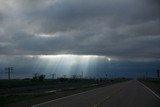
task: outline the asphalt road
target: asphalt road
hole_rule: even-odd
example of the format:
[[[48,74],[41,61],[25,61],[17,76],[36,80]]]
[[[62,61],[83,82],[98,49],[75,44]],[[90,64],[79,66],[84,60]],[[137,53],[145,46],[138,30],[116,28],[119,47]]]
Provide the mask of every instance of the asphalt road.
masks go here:
[[[159,98],[155,95],[142,84],[136,80],[133,80],[125,82],[121,83],[118,83],[113,85],[100,88],[85,92],[69,96],[46,102],[36,105],[32,106],[35,107],[160,107],[160,98]]]

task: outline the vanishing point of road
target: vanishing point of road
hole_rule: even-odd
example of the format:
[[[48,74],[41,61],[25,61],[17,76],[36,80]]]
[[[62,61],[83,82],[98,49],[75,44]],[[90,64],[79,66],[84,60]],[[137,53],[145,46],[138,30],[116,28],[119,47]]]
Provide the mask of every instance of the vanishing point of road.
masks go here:
[[[131,80],[131,81],[124,82],[104,87],[99,88],[92,90],[69,96],[46,102],[32,106],[33,107],[160,107],[160,100],[159,96],[154,93],[141,83],[139,81],[135,80]]]

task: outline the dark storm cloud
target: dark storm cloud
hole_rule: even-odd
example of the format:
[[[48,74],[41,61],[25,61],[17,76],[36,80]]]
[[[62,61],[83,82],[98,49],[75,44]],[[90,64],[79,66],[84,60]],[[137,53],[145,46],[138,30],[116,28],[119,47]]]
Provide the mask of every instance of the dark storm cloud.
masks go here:
[[[9,54],[24,55],[29,54],[33,54],[37,55],[42,54],[80,54],[101,55],[112,56],[121,59],[147,59],[145,58],[154,59],[160,59],[160,16],[160,4],[158,0],[91,0],[38,0],[12,0],[14,1],[4,0],[6,1],[1,0],[0,13],[0,55]]]

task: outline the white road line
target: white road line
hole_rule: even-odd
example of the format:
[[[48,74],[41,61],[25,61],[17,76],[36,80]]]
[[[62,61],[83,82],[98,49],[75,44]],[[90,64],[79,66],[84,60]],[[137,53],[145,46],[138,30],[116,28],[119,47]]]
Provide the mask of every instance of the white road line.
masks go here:
[[[41,103],[31,106],[32,107],[38,107],[38,106],[46,104],[52,102],[63,99],[71,97],[78,95],[84,94],[90,92],[94,91],[101,88],[105,88],[104,87],[100,87],[100,88],[93,89],[88,91],[82,92],[75,94],[63,97],[52,100],[45,102]]]
[[[147,89],[153,94],[160,100],[160,96],[154,92],[148,87],[139,81],[137,80],[139,83]]]
[[[94,91],[98,89],[100,89],[106,87],[106,86],[102,87],[101,87],[90,90],[82,92],[75,94],[63,97],[52,100],[45,102],[41,103],[31,106],[32,107],[38,107],[38,106],[46,104],[52,102],[63,99],[71,97],[78,95],[84,94],[90,92]],[[111,84],[114,85],[116,84]],[[112,85],[107,85],[110,86]],[[121,82],[120,81],[120,83],[121,83]]]

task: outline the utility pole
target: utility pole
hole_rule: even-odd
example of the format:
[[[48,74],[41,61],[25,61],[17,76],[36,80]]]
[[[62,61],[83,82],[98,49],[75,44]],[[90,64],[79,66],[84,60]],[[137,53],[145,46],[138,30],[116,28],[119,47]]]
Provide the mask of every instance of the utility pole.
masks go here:
[[[8,72],[5,73],[8,73],[8,80],[10,80],[10,74],[11,74],[13,69],[15,68],[11,67],[7,67],[4,69]]]

